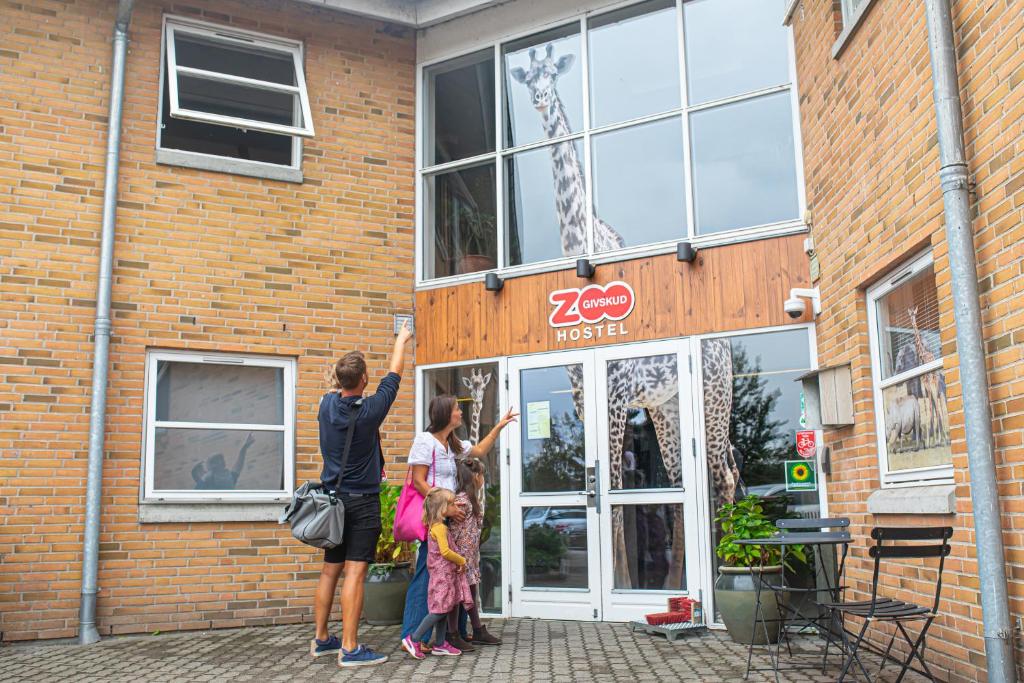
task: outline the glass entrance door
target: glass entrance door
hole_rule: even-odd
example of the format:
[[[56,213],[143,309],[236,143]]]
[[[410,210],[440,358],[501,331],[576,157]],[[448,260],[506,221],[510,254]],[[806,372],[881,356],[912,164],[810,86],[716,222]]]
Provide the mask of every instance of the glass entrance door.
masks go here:
[[[600,620],[601,590],[597,473],[596,415],[593,386],[593,357],[591,352],[570,352],[509,360],[510,404],[518,406],[521,413],[518,429],[512,430],[510,442],[512,456],[510,465],[511,503],[512,584],[511,611],[513,616],[557,619]]]
[[[707,525],[698,521],[693,448],[688,346],[685,340],[637,344],[509,359],[509,402],[522,412],[518,428],[510,436],[512,579],[512,616],[545,618],[626,621],[666,607],[666,597],[695,593],[700,580],[698,543]]]

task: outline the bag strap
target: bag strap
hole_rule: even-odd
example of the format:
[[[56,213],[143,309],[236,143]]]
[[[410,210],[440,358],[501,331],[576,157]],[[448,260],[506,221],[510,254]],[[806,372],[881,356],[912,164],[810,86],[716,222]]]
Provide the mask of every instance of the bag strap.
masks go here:
[[[432,464],[431,468],[433,472],[433,475],[431,484],[432,488],[436,486],[436,444],[432,450]]]
[[[341,462],[339,470],[333,491],[340,493],[340,487],[345,467],[348,461],[352,441],[356,425],[356,415],[352,413],[350,420]],[[353,408],[361,408],[363,399],[361,398],[353,403]]]

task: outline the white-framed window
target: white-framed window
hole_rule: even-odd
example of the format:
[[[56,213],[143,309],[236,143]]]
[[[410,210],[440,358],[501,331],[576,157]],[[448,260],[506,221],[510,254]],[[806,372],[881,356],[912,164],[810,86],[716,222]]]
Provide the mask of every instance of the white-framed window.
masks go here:
[[[146,397],[144,461],[144,500],[194,502],[262,502],[284,500],[294,489],[294,388],[295,366],[294,359],[174,351],[149,351],[146,363]]]
[[[496,269],[513,274],[556,268],[580,256],[605,259],[667,249],[682,239],[707,244],[803,230],[791,29],[782,25],[783,3],[754,0],[649,0],[584,15],[556,26],[489,45],[470,54],[422,65],[418,183],[419,258],[418,283],[431,282]]]
[[[929,251],[889,274],[867,291],[867,303],[877,437],[882,486],[929,482],[946,483],[952,480],[952,459],[946,385],[940,336],[939,304],[932,258]]]
[[[302,138],[315,135],[303,67],[303,46],[300,42],[167,15],[164,22],[160,94],[161,98],[157,141],[158,161],[251,175],[296,179],[281,171],[300,169]]]
[[[871,0],[841,0],[841,8],[843,23],[844,27],[852,24],[857,16],[857,13],[861,6],[869,4]]]

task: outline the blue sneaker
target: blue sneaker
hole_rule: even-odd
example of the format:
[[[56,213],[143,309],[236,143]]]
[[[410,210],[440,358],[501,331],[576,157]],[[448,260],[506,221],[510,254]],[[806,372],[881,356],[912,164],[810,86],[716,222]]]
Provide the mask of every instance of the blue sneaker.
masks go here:
[[[330,635],[327,640],[323,641],[315,638],[310,641],[310,655],[315,658],[336,653],[342,650],[340,641],[337,636]]]
[[[338,657],[338,665],[343,668],[350,667],[371,666],[383,664],[388,661],[388,656],[375,653],[369,648],[363,645],[358,645],[356,649],[350,652],[344,649],[342,649]]]

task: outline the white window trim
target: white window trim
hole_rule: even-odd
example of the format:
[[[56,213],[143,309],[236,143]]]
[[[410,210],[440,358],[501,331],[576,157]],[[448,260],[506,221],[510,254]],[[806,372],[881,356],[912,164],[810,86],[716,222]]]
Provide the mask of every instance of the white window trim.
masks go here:
[[[843,27],[842,31],[833,44],[831,51],[831,55],[833,59],[838,59],[862,23],[870,7],[874,4],[874,0],[864,0],[855,11],[851,11],[849,7],[850,0],[841,0],[841,8]]]
[[[172,117],[251,130],[312,138],[314,132],[302,61],[302,43],[237,29],[214,26],[176,17],[165,17],[164,24],[165,35],[164,43],[169,74],[175,76],[168,81]],[[187,109],[180,106],[178,92],[178,74],[183,74],[216,82],[236,84],[258,89],[298,96],[303,120],[303,126],[290,126]],[[173,36],[178,33],[203,37],[212,41],[288,54],[292,57],[297,86],[292,86],[178,65],[176,58],[176,44]]]
[[[145,375],[145,391],[142,489],[140,504],[201,504],[280,503],[290,499],[294,486],[295,469],[294,460],[295,428],[295,360],[291,358],[180,351],[151,351],[147,353]],[[203,492],[192,490],[154,490],[154,473],[155,431],[158,426],[245,430],[283,432],[284,486],[279,490],[256,490]],[[282,368],[283,372],[284,425],[183,422],[156,422],[157,365],[161,361]],[[169,521],[162,518],[151,521]]]
[[[785,83],[719,100],[689,105],[685,77],[685,40],[682,15],[683,0],[676,0],[677,45],[680,57],[680,107],[593,129],[589,128],[589,20],[616,10],[643,3],[648,0],[624,0],[574,14],[525,29],[507,33],[496,39],[462,45],[454,51],[417,64],[416,165],[415,209],[416,218],[415,249],[416,290],[430,289],[483,280],[488,272],[497,272],[503,279],[572,268],[577,258],[585,258],[597,264],[674,252],[677,242],[686,241],[704,248],[806,232],[806,200],[798,99],[794,39],[790,28],[788,44],[789,81]],[[684,161],[684,188],[687,198],[687,233],[664,242],[638,245],[607,252],[589,251],[577,257],[566,257],[512,266],[505,264],[505,215],[504,196],[505,160],[521,152],[554,144],[559,141],[579,140],[583,142],[588,201],[592,201],[590,150],[591,136],[680,116],[683,131]],[[776,223],[701,234],[696,234],[689,133],[689,116],[692,112],[741,101],[746,101],[781,92],[790,93],[799,217]],[[505,147],[503,122],[504,88],[501,71],[504,44],[568,25],[578,23],[584,79],[584,130],[559,139],[545,139],[512,147]],[[498,244],[496,267],[490,270],[442,277],[425,278],[427,262],[425,226],[427,202],[424,178],[488,162],[495,164]],[[496,150],[465,159],[425,166],[426,151],[425,134],[430,120],[426,105],[426,70],[435,65],[472,56],[486,50],[493,50],[495,77]],[[592,227],[588,211],[588,244],[593,244]]]
[[[173,41],[169,41],[168,22],[198,28],[217,33],[220,40],[225,33],[248,37],[266,43],[286,43],[292,48],[298,50],[298,65],[303,63],[304,47],[302,43],[238,29],[230,28],[177,16],[167,15],[163,17],[164,27],[161,33],[162,42],[158,83],[158,105],[156,115],[156,163],[161,164],[185,167],[244,176],[299,183],[303,182],[302,164],[303,136],[292,135],[291,165],[285,165],[162,147],[163,117],[164,108],[163,90],[168,72],[167,68],[168,46],[173,46]],[[305,94],[304,72],[296,71],[303,81],[302,89]],[[304,110],[304,114],[312,132],[312,120]],[[245,45],[254,44],[246,40]],[[171,81],[165,84],[170,87]]]
[[[878,449],[879,475],[882,489],[927,484],[950,484],[953,480],[953,464],[901,470],[889,472],[882,393],[885,388],[943,367],[942,357],[930,362],[882,380],[881,375],[882,358],[878,330],[877,304],[880,299],[925,269],[933,265],[932,253],[928,251],[888,273],[877,283],[867,290],[866,295],[868,314],[868,324],[876,440]]]

